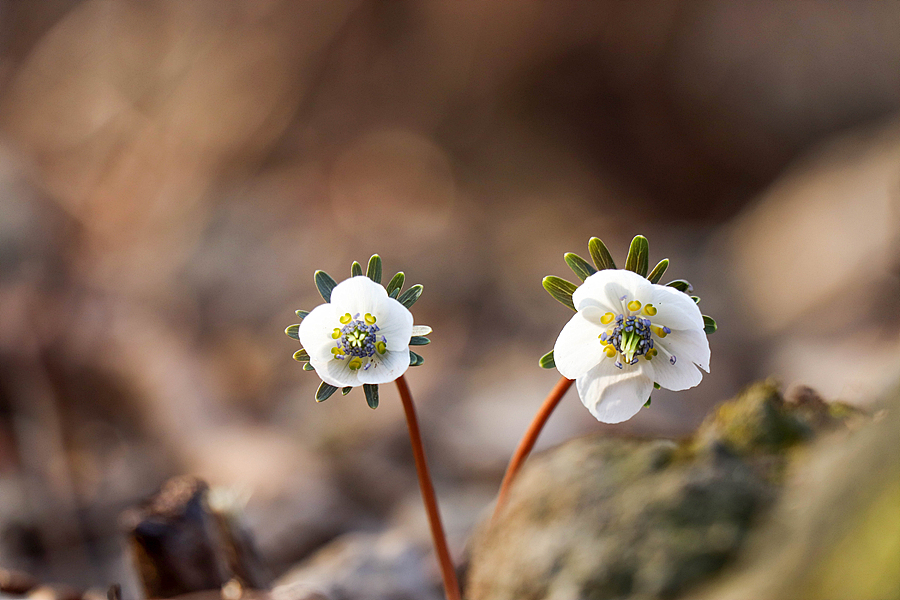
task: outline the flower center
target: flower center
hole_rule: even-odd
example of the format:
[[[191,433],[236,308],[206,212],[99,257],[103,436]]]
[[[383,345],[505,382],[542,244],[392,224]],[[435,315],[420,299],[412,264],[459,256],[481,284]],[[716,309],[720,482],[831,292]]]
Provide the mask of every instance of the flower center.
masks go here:
[[[348,367],[352,370],[361,369],[366,370],[376,364],[372,359],[376,354],[383,355],[387,350],[386,337],[377,335],[380,329],[376,324],[376,317],[367,312],[361,320],[359,314],[352,316],[348,312],[339,319],[343,327],[333,329],[332,337],[336,342],[336,346],[331,350],[336,360],[349,360]]]
[[[656,334],[660,339],[665,337],[672,331],[668,327],[653,324],[649,318],[657,314],[657,309],[651,304],[644,305],[636,299],[626,304],[627,312],[616,315],[610,312],[604,314],[600,319],[601,324],[614,326],[599,336],[602,345],[606,347],[606,356],[610,358],[616,357],[616,366],[623,369],[623,364],[632,365],[636,364],[642,355],[648,361],[659,353],[651,334]],[[676,359],[674,355],[669,355],[670,363],[674,364]],[[664,348],[663,353],[669,354]],[[623,302],[628,297],[622,297]]]

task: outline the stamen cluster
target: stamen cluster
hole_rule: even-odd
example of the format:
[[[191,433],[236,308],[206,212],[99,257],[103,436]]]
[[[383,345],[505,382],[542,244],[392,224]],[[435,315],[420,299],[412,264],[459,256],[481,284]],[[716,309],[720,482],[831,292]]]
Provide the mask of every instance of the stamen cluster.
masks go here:
[[[384,354],[386,350],[386,338],[383,334],[379,340],[377,334],[381,329],[376,325],[376,318],[367,312],[362,320],[359,314],[352,316],[348,312],[340,319],[343,327],[334,329],[332,336],[336,341],[336,345],[331,352],[337,360],[350,360],[348,367],[355,370],[363,366],[363,360],[373,357],[375,353]],[[367,362],[364,368],[368,369],[371,363]]]
[[[648,361],[653,355],[649,352],[654,349],[654,343],[651,337],[651,323],[649,319],[633,316],[625,317],[622,313],[615,317],[616,325],[610,334],[604,333],[600,335],[601,342],[605,342],[610,345],[619,353],[623,354],[627,358],[632,357],[628,364],[632,365],[638,363],[638,357],[646,355]],[[617,362],[617,366],[621,367],[621,363]]]

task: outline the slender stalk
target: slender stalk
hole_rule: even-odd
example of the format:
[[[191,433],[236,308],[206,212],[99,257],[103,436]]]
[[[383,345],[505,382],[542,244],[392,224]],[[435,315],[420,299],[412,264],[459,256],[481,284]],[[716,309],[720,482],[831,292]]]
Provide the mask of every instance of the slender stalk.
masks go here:
[[[419,484],[428,517],[436,553],[441,570],[445,593],[448,600],[461,600],[460,590],[455,569],[448,548],[434,490],[428,468],[411,393],[404,376],[400,376],[396,382],[406,416]]]
[[[562,377],[553,388],[535,416],[514,454],[503,478],[493,516],[495,521],[506,501],[513,482],[522,465],[530,454],[542,430],[556,407],[572,384],[573,380]]]

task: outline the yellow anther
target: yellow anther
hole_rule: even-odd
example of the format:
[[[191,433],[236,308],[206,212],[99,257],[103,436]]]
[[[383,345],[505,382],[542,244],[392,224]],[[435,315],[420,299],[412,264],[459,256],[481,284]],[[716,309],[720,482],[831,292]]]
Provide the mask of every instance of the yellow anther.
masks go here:
[[[642,305],[640,301],[634,300],[632,301],[631,301],[627,304],[627,308],[632,312],[637,311],[641,308]]]
[[[380,354],[384,354],[385,353],[387,349],[386,347],[386,343],[382,341],[378,341],[377,343],[376,341],[375,347],[376,351]]]
[[[375,324],[376,320],[376,318],[372,315],[370,313],[366,313],[364,316],[364,321],[365,319],[366,324],[371,325]]]
[[[362,365],[362,361],[359,357],[355,357],[349,361],[348,366],[351,370],[358,370]]]
[[[601,316],[600,321],[603,325],[606,325],[610,323],[614,320],[615,316],[612,312],[608,312]]]
[[[659,337],[664,339],[667,335],[667,334],[663,328],[658,326],[652,326],[651,328],[654,333]]]
[[[344,353],[344,352],[341,348],[337,347],[335,347],[331,349],[332,354],[336,356],[345,354]]]
[[[658,312],[656,306],[655,308],[652,304],[648,304],[643,307],[642,311],[644,315],[651,316],[655,316]]]
[[[333,339],[337,339],[341,337],[342,333],[340,329],[336,328],[333,330],[332,337]]]
[[[617,355],[617,351],[612,345],[608,345],[605,350],[605,353],[607,357],[611,358]]]
[[[605,346],[609,344],[607,343],[610,343],[603,339],[603,334],[600,334],[598,337],[600,340],[601,345]]]
[[[654,355],[650,352],[648,352],[645,356],[644,354],[644,358],[648,361],[652,360],[653,356]]]
[[[344,316],[340,317],[340,322],[345,325],[349,323],[352,319],[352,317],[349,312],[344,315]]]

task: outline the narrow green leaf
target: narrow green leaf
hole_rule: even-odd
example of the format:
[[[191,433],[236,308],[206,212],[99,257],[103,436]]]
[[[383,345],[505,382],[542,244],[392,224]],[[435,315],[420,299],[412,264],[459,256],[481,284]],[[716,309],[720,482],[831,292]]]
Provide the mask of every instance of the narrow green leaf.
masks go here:
[[[586,278],[598,271],[584,259],[576,254],[572,253],[566,253],[564,256],[564,260],[571,269],[583,282]]]
[[[412,345],[418,346],[430,344],[430,339],[426,337],[422,336],[412,336],[410,340],[409,345],[414,346]]]
[[[707,315],[703,315],[704,327],[704,332],[708,335],[717,332],[717,324],[715,320]]]
[[[343,396],[345,396],[349,394],[353,388],[351,387],[353,386],[347,386],[340,389]]]
[[[651,400],[652,400],[649,396],[648,398],[644,405],[642,406],[647,407],[651,406]]]
[[[678,279],[670,282],[665,285],[674,288],[682,292],[687,293],[691,292],[693,289],[692,285],[687,281],[682,279]]]
[[[410,367],[419,366],[424,363],[424,358],[420,355],[410,350]]]
[[[432,333],[432,328],[428,326],[420,325],[414,325],[412,329],[412,336],[426,336]]]
[[[561,278],[554,276],[548,276],[543,279],[542,284],[544,288],[552,297],[572,310],[576,310],[572,299],[572,295],[577,288],[575,284]]]
[[[598,270],[613,269],[617,269],[611,255],[604,243],[599,238],[593,237],[589,241],[588,247],[593,262]]]
[[[405,278],[404,272],[398,272],[390,281],[386,289],[386,290],[390,298],[397,298],[402,288]]]
[[[550,369],[555,368],[555,364],[554,351],[552,350],[546,354],[539,359],[539,367],[546,369]]]
[[[661,387],[658,383],[654,382],[654,388],[657,389],[661,389]]]
[[[660,261],[654,268],[646,278],[653,284],[657,284],[667,269],[669,264],[669,259],[666,258]]]
[[[640,275],[646,277],[649,269],[649,244],[648,239],[641,235],[636,235],[632,241],[627,255],[625,269],[635,272]]]
[[[380,284],[382,277],[382,260],[379,255],[375,254],[369,259],[366,275],[374,282]]]
[[[313,371],[315,370],[313,366],[309,363],[308,362],[303,364],[303,370],[306,371]]]
[[[354,277],[362,275],[362,269],[361,264],[357,261],[353,261],[351,268],[351,277]]]
[[[407,308],[410,308],[418,299],[422,293],[424,287],[420,284],[416,284],[401,294],[397,299],[402,304]]]
[[[691,299],[696,303],[694,304],[699,304],[701,298],[697,296],[691,296]]]
[[[377,384],[363,384],[363,386],[367,403],[370,408],[375,409],[378,407],[379,401],[379,393]]]
[[[294,324],[289,326],[285,329],[285,333],[287,336],[296,340],[299,340],[299,330],[300,324]]]
[[[330,302],[330,299],[332,291],[337,284],[333,278],[323,271],[320,270],[315,272],[315,281],[318,291],[326,302]]]
[[[293,354],[293,359],[299,362],[309,362],[310,357],[305,349],[302,348],[298,350]]]
[[[310,311],[300,310],[296,310],[295,313],[301,320],[306,318]]]
[[[335,386],[330,385],[322,381],[317,391],[315,396],[316,402],[322,402],[328,399],[338,388]]]

